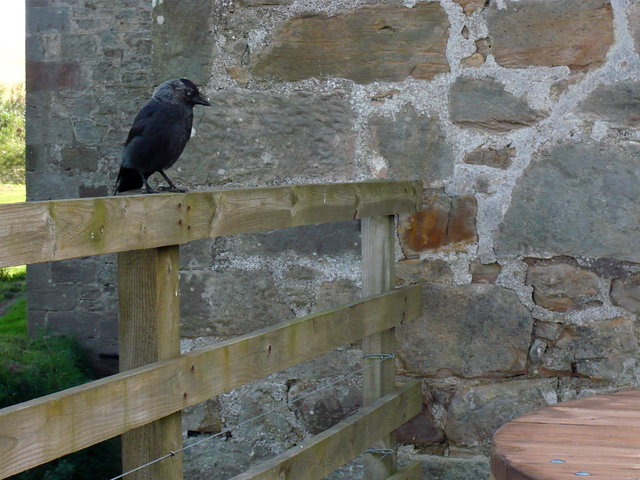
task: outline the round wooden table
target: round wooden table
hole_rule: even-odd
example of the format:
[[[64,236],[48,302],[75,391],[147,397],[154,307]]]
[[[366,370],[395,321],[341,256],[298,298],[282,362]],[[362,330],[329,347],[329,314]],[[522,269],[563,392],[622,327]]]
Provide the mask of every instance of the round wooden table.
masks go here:
[[[502,426],[495,434],[491,463],[494,480],[574,480],[578,478],[590,478],[596,480],[640,480],[640,391],[624,391],[612,394],[600,395],[558,404],[524,415]]]

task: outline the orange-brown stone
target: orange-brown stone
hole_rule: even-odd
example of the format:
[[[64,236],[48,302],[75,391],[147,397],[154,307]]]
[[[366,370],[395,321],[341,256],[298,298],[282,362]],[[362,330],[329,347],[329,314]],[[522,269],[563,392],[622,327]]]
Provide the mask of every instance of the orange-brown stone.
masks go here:
[[[516,2],[507,2],[507,8],[501,9],[494,5],[488,8],[487,22],[490,36],[492,53],[499,65],[512,68],[525,68],[531,66],[560,66],[565,65],[575,70],[584,70],[596,67],[603,63],[607,53],[614,40],[613,10],[609,0],[571,0],[542,2],[535,0],[524,0]]]
[[[441,192],[426,196],[425,200],[426,208],[413,214],[402,217],[398,228],[404,253],[408,257],[417,256],[421,253],[440,251],[458,251],[476,241],[475,219],[477,208],[475,197],[469,196],[451,198]]]
[[[369,83],[375,81],[402,81],[408,77],[431,80],[436,74],[449,71],[446,49],[449,33],[449,21],[446,13],[439,3],[420,2],[411,8],[388,5],[376,5],[363,7],[330,17],[320,14],[297,17],[283,23],[274,33],[271,45],[256,55],[251,70],[254,77],[267,79],[272,78],[289,81],[295,81],[309,78],[340,77],[350,79],[360,83]]]

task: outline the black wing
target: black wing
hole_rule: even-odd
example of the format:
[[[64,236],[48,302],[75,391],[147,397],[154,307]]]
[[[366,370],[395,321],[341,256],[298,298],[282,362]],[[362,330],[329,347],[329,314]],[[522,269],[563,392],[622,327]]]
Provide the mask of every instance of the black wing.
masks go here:
[[[138,113],[134,119],[134,121],[127,138],[125,142],[126,147],[135,137],[143,135],[145,128],[150,122],[155,113],[158,109],[158,106],[156,102],[152,100],[143,107]]]

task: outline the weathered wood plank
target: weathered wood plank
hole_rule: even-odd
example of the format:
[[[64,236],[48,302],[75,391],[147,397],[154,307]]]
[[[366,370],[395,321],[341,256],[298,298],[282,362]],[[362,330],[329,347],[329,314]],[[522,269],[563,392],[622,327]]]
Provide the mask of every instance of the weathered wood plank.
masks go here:
[[[357,413],[307,441],[235,477],[231,480],[275,480],[285,478],[292,480],[314,480],[323,478],[340,466],[353,459],[369,446],[372,441],[392,431],[416,415],[420,413],[422,405],[421,385],[419,381],[413,381],[367,405]]]
[[[119,325],[119,363],[121,372],[162,360],[176,358],[180,356],[179,305],[179,245],[118,253]],[[129,471],[182,447],[182,434],[181,411],[124,433],[122,437],[122,471]],[[179,480],[183,478],[183,455],[179,453],[144,469],[131,473],[127,478],[131,480]]]
[[[104,379],[0,410],[0,479],[146,424],[217,395],[364,337],[416,318],[421,312],[421,287],[412,286],[315,314],[285,322],[179,357],[125,372]]]
[[[372,181],[355,183],[303,185],[200,192],[126,196],[20,203],[0,205],[0,267],[33,263],[179,244],[198,239],[232,234],[253,232],[378,215],[388,215],[415,210],[422,191],[420,182],[404,181]]]
[[[390,289],[394,280],[395,250],[395,218],[391,216],[382,216],[362,219],[362,291],[364,296],[374,295]],[[363,373],[363,404],[367,405],[395,389],[395,364],[393,358],[382,361],[370,359],[364,362],[376,362],[373,367]],[[371,455],[365,457],[365,479],[370,480],[383,480],[397,471],[397,455],[392,454],[382,457]],[[393,328],[364,338],[362,343],[363,355],[395,354],[395,333]],[[395,436],[391,433],[384,437],[376,444],[376,448],[395,449],[396,443]]]

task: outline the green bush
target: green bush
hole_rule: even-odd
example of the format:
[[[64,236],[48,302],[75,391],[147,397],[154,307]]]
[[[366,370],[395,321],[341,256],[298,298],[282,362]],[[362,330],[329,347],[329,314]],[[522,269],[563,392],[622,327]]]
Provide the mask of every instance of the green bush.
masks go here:
[[[0,336],[0,407],[4,407],[69,388],[91,380],[91,372],[87,365],[84,353],[75,340],[61,336],[42,336],[38,338],[8,336]],[[111,478],[120,472],[119,440],[112,439],[22,473],[10,478],[17,480],[101,480]]]
[[[0,183],[24,184],[25,180],[25,92],[24,85],[12,88],[0,87]]]

